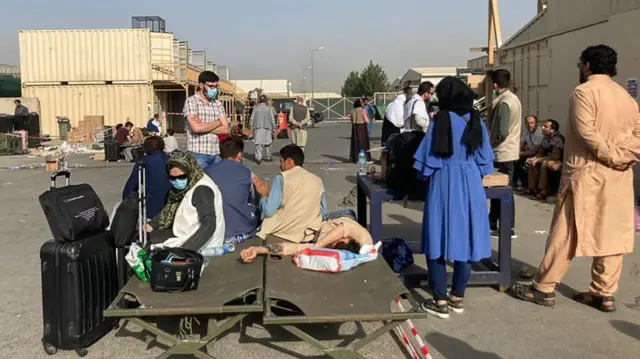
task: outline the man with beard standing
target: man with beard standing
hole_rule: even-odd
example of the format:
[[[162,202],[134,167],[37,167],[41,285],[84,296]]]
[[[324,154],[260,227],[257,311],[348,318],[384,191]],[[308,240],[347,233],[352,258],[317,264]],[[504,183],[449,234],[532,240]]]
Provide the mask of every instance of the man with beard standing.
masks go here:
[[[578,65],[581,83],[571,94],[569,125],[566,134],[563,173],[544,257],[531,286],[517,285],[513,287],[513,294],[519,299],[550,307],[555,304],[554,290],[566,273],[573,257],[593,257],[589,292],[574,295],[576,301],[596,308],[604,312],[616,311],[613,294],[617,291],[622,268],[623,254],[632,252],[634,237],[634,197],[632,168],[640,155],[640,118],[638,104],[623,88],[611,79],[617,74],[617,52],[604,44],[587,47],[582,53]]]
[[[229,126],[225,110],[221,102],[218,98],[219,77],[213,71],[204,71],[198,76],[199,91],[185,101],[183,112],[186,121],[187,149],[197,161],[200,167],[204,169],[209,165],[220,160],[219,152],[219,134],[228,134],[229,130]]]
[[[308,107],[304,105],[303,97],[298,96],[296,103],[293,107],[290,113],[290,124],[289,124],[292,128],[291,135],[291,139],[293,144],[299,147],[304,151],[306,145],[307,139],[307,127],[309,124],[311,118],[310,115],[310,111]]]
[[[268,99],[267,95],[259,95],[259,104],[254,107],[250,119],[250,127],[253,134],[253,141],[255,148],[255,155],[256,163],[261,164],[264,154],[264,160],[268,162],[272,162],[271,151],[271,146],[275,132],[276,126],[272,107],[267,105]]]
[[[493,111],[491,123],[490,139],[496,159],[495,167],[498,172],[508,175],[510,186],[515,189],[515,168],[520,156],[520,143],[522,124],[522,109],[520,100],[509,88],[511,80],[511,73],[505,69],[497,69],[490,74],[497,95],[493,101]],[[501,204],[500,200],[492,199],[489,214],[492,236],[497,237],[499,229],[498,224]],[[512,218],[511,239],[517,238],[515,231],[515,200],[511,198]]]

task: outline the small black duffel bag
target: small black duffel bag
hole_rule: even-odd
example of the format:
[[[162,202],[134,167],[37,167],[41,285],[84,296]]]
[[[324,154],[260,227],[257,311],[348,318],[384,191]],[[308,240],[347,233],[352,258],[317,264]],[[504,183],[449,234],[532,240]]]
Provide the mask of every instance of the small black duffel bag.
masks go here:
[[[204,262],[204,258],[200,253],[190,250],[182,248],[166,248],[151,253],[150,285],[152,290],[156,292],[165,292],[176,293],[197,290],[201,273]]]
[[[93,188],[87,184],[69,185],[70,172],[64,170],[50,175],[51,188],[40,195],[39,200],[55,241],[71,242],[86,238],[104,231],[109,225],[109,217],[99,197]],[[56,179],[63,176],[66,178],[66,186],[56,188]]]

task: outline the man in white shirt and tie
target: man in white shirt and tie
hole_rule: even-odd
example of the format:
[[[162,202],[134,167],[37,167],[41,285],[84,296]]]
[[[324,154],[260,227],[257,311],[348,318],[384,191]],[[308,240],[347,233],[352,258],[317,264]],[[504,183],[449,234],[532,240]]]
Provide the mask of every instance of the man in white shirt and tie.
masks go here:
[[[435,87],[429,80],[420,84],[417,91],[405,105],[404,110],[404,115],[405,123],[403,132],[418,131],[426,132],[429,126],[430,116],[427,111],[426,103],[431,99],[435,91]]]

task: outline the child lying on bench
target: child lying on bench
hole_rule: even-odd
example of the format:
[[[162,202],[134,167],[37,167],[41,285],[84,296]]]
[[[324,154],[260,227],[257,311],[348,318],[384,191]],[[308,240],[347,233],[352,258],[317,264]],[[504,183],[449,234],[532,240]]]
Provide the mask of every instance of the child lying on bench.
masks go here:
[[[346,250],[358,254],[362,246],[368,244],[373,244],[372,238],[368,231],[353,219],[348,217],[343,217],[325,221],[317,234],[317,240],[307,243],[302,243],[284,242],[259,246],[253,246],[241,251],[240,256],[244,263],[251,263],[258,255],[268,255],[293,256],[306,248],[318,247],[316,248],[328,248]]]

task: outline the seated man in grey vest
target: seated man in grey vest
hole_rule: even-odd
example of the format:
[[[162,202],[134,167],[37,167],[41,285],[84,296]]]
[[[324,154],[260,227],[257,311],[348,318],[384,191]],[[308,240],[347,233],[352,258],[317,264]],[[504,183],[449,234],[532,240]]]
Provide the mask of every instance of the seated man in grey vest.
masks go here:
[[[238,236],[249,236],[254,232],[259,223],[259,216],[255,203],[255,193],[252,180],[253,175],[250,169],[242,164],[243,158],[244,143],[241,138],[233,136],[222,141],[219,146],[222,161],[210,165],[205,172],[218,186],[222,194],[223,210],[225,221],[225,239],[230,240]]]
[[[265,240],[268,235],[273,235],[294,243],[302,243],[314,240],[313,231],[318,231],[322,224],[323,218],[326,214],[326,195],[321,178],[303,169],[304,154],[301,148],[292,144],[284,147],[280,150],[280,165],[281,173],[275,177],[270,186],[255,177],[253,181],[257,192],[263,197],[260,201],[260,208],[264,218],[257,236]],[[311,235],[307,235],[311,229]]]

